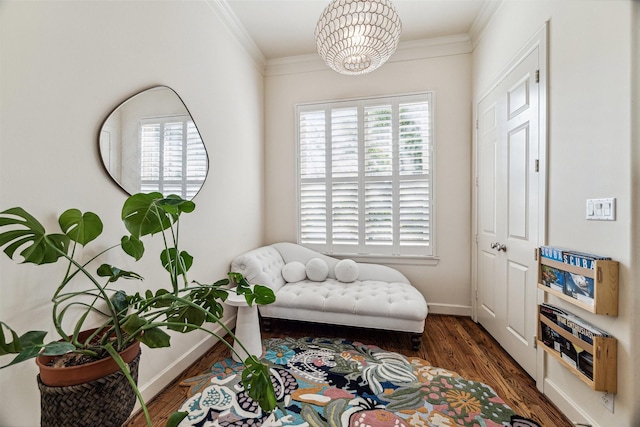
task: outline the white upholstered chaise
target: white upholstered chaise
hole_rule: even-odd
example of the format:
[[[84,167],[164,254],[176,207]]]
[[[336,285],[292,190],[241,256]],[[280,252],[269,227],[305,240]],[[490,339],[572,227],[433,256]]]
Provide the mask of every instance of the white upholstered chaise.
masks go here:
[[[410,284],[409,280],[400,272],[387,266],[367,263],[357,263],[358,276],[355,281],[347,283],[337,280],[335,273],[335,265],[341,260],[327,256],[293,243],[277,243],[253,250],[237,257],[232,262],[231,271],[241,272],[251,284],[260,284],[270,287],[276,295],[276,301],[272,304],[259,306],[260,315],[268,328],[270,318],[274,318],[407,332],[412,334],[412,344],[414,349],[419,348],[428,310],[427,304],[422,294]],[[300,281],[287,283],[282,274],[282,267],[294,261],[304,264],[314,258],[323,259],[329,267],[327,279],[320,281],[313,281],[306,278]]]

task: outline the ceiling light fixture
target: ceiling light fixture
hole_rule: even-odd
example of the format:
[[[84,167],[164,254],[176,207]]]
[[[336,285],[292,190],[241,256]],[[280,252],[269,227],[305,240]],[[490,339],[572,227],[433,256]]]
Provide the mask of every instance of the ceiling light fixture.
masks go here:
[[[386,62],[395,51],[397,47],[401,31],[401,22],[394,6],[389,0],[333,0],[326,8],[319,19],[315,32],[315,36],[318,53],[327,64],[331,68],[339,73],[349,75],[357,75],[371,72]]]

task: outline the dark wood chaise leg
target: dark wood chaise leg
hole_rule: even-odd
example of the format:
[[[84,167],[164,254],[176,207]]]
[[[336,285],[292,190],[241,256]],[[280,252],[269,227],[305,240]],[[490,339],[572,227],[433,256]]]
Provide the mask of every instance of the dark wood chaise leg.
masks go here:
[[[411,334],[411,336],[412,350],[417,351],[420,349],[422,340],[422,334],[413,333],[415,334]]]
[[[270,318],[262,318],[263,328],[265,332],[270,332],[271,330],[272,319]]]

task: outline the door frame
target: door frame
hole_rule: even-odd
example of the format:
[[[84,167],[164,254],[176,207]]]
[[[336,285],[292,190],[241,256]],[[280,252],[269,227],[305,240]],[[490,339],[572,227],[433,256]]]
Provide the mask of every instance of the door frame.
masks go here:
[[[479,97],[473,99],[472,155],[472,229],[471,280],[472,319],[478,323],[478,267],[477,263],[478,251],[478,146],[478,105],[487,96],[535,49],[539,48],[539,118],[538,199],[538,214],[539,222],[537,239],[540,246],[546,244],[547,234],[547,194],[548,178],[547,167],[548,159],[547,152],[549,136],[548,129],[548,39],[549,24],[548,20],[507,64],[487,88],[481,92]],[[538,390],[542,392],[545,374],[544,365],[544,351],[539,347],[537,351],[536,374],[536,383]],[[536,304],[542,303],[544,297],[542,291],[537,290]]]

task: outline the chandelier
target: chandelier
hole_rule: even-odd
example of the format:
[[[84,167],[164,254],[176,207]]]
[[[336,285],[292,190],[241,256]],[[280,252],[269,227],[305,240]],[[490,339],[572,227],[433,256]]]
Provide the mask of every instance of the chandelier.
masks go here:
[[[322,14],[315,29],[315,36],[318,53],[328,66],[339,73],[349,75],[357,75],[371,72],[386,62],[395,51],[397,47],[401,31],[401,23],[394,5],[388,0],[333,0],[326,8]]]

